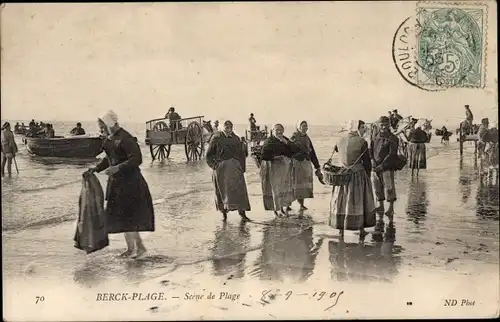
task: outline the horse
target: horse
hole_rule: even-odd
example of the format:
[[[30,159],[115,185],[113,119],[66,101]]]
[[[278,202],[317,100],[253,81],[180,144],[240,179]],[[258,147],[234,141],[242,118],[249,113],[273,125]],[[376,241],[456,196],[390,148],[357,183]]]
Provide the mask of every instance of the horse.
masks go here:
[[[214,128],[212,127],[211,120],[207,121],[204,121],[203,119],[202,129],[203,133],[202,134],[203,138],[203,142],[208,143],[209,143],[211,139],[214,134]]]

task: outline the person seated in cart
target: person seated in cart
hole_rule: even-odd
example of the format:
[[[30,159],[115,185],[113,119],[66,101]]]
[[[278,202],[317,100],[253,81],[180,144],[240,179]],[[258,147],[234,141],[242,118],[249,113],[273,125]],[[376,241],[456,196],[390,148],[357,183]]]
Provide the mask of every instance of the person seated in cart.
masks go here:
[[[79,135],[85,135],[86,133],[84,129],[83,130],[82,125],[79,121],[76,125],[76,127],[71,130],[70,134],[74,136]]]
[[[178,121],[181,120],[181,116],[176,112],[174,107],[170,107],[168,113],[164,117],[169,119],[169,122],[170,130],[173,131],[181,129],[181,123]]]

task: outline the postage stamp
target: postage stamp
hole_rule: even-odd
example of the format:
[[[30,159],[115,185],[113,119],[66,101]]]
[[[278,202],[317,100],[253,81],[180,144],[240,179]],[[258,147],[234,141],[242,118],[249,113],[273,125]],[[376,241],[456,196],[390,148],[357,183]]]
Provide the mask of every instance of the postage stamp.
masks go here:
[[[416,33],[416,55],[419,72],[417,74],[417,84],[421,86],[454,87],[484,88],[485,84],[485,77],[486,71],[485,60],[487,43],[486,38],[486,20],[487,9],[486,5],[463,4],[453,2],[449,4],[445,3],[419,3],[417,9],[417,25],[419,29]]]

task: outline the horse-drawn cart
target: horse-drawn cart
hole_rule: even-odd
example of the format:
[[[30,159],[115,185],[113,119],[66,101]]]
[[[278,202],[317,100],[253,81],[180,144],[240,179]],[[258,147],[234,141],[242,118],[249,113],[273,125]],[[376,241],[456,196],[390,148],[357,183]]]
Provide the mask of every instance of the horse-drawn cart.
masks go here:
[[[262,131],[258,126],[256,130],[246,130],[245,135],[246,141],[249,142],[250,151],[250,155],[254,160],[258,168],[261,163],[260,156],[262,147],[261,142],[265,141],[269,135],[269,131],[266,125]]]
[[[253,145],[258,145],[263,141],[267,139],[269,135],[269,131],[266,125],[262,131],[258,126],[256,130],[245,130],[245,137],[248,143],[253,143]]]
[[[169,157],[172,145],[184,145],[185,153],[188,161],[200,160],[203,155],[205,142],[203,130],[203,115],[194,117],[171,121],[167,118],[154,119],[146,122],[146,137],[145,142],[150,148],[152,159],[162,161]]]

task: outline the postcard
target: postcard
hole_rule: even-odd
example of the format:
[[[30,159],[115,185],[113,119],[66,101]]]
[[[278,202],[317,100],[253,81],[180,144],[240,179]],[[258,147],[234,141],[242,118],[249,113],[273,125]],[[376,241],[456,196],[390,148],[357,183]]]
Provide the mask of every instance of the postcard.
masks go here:
[[[2,3],[1,8],[1,61],[3,317],[5,321],[66,321],[336,319],[499,317],[499,260],[497,3],[493,1],[366,1],[310,2],[90,3]]]

